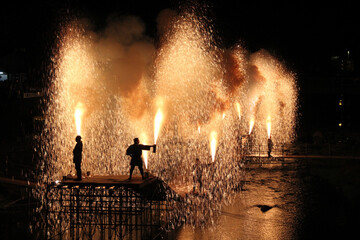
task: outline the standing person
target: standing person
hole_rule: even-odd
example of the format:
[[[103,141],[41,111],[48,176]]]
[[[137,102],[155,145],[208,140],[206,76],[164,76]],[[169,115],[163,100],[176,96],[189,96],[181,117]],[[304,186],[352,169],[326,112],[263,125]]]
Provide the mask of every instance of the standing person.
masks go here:
[[[150,150],[151,147],[155,147],[157,145],[144,145],[140,144],[140,142],[138,138],[134,138],[134,144],[130,145],[126,151],[126,155],[127,155],[131,156],[131,160],[130,164],[131,166],[130,171],[130,175],[128,179],[129,180],[131,180],[133,171],[136,165],[139,169],[142,176],[142,179],[145,179],[144,175],[143,168],[142,150]]]
[[[82,156],[83,144],[81,140],[81,136],[79,134],[75,139],[76,143],[77,142],[73,150],[73,162],[75,163],[75,167],[77,175],[77,180],[82,180],[81,166]]]
[[[212,163],[205,164],[200,162],[199,158],[196,158],[195,163],[193,166],[193,192],[194,194],[198,183],[199,185],[199,193],[201,193],[202,192],[203,184],[202,178],[203,172],[206,168],[212,165]]]
[[[271,156],[271,152],[273,147],[273,143],[271,139],[271,138],[272,137],[268,138],[268,155],[269,159]]]
[[[197,186],[198,183],[199,185],[199,192],[201,192],[202,188],[202,173],[203,169],[202,168],[202,164],[200,162],[199,158],[196,158],[195,163],[193,166],[193,190],[194,194]]]

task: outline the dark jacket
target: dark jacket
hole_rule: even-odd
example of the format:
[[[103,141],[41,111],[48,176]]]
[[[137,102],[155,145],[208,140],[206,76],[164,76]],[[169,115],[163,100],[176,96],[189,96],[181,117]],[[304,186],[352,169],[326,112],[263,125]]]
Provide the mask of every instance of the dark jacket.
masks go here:
[[[83,144],[80,140],[75,146],[73,150],[73,162],[76,163],[81,163],[82,158],[82,154]]]
[[[134,145],[130,145],[126,151],[126,155],[130,155],[131,157],[131,165],[142,165],[142,150],[150,150],[151,146],[139,144],[132,144]]]

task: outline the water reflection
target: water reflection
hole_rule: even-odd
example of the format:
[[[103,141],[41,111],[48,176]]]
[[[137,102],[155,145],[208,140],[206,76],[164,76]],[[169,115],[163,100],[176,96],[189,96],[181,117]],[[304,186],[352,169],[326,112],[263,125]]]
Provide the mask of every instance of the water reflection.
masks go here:
[[[283,164],[251,164],[247,166],[246,175],[246,183],[243,190],[237,194],[235,203],[230,206],[224,206],[220,217],[216,220],[216,224],[212,228],[195,229],[186,225],[174,233],[173,239],[294,239],[345,238],[353,233],[356,225],[359,221],[356,216],[359,211],[349,206],[357,205],[344,195],[345,186],[335,185],[326,179],[341,178],[339,164],[348,171],[354,172],[353,167],[360,164],[354,163],[347,165],[338,160],[336,165],[330,164],[328,159],[321,160],[321,166],[313,159],[286,159]],[[327,168],[323,168],[325,163]]]
[[[222,214],[217,221],[214,227],[202,230],[184,226],[177,234],[176,239],[278,239],[292,239],[295,233],[297,224],[301,217],[299,213],[299,206],[301,202],[301,179],[299,178],[295,161],[291,160],[286,162],[286,166],[281,164],[271,165],[264,165],[252,164],[247,166],[246,175],[246,183],[243,190],[237,194],[235,203],[230,206],[223,206]]]

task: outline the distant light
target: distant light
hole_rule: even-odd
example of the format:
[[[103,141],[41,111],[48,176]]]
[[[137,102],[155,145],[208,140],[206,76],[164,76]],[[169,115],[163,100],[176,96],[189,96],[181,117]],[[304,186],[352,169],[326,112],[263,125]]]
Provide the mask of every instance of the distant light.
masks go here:
[[[59,184],[60,182],[60,180],[55,180],[55,184]]]
[[[342,99],[340,99],[339,104],[339,106],[342,106]]]
[[[3,81],[8,80],[8,74],[7,76],[6,72],[0,71],[0,81]]]
[[[337,124],[340,126],[338,127],[342,127],[342,123]]]

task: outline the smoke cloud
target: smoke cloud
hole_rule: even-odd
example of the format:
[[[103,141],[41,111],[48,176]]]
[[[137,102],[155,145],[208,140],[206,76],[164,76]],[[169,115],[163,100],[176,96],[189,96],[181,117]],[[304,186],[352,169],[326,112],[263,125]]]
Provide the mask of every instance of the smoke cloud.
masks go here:
[[[145,35],[145,25],[139,17],[134,16],[108,17],[106,28],[96,31],[88,28],[87,33],[92,39],[90,46],[94,60],[98,64],[99,77],[108,91],[112,95],[123,97],[123,109],[131,116],[137,118],[141,117],[146,109],[145,104],[149,98],[148,92],[144,86],[144,81],[149,78],[154,57],[155,48],[151,39]]]

